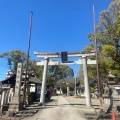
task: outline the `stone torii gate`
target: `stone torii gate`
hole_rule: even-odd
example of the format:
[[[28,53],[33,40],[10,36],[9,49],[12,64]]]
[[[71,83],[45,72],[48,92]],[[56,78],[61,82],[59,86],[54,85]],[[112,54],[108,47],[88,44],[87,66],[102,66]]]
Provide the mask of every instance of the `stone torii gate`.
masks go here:
[[[37,65],[44,65],[43,78],[42,83],[41,94],[40,99],[40,103],[41,105],[45,104],[45,97],[46,85],[47,71],[48,65],[61,65],[74,64],[72,65],[79,64],[83,64],[84,81],[85,85],[85,91],[86,101],[86,105],[87,107],[91,107],[91,102],[90,93],[89,82],[88,77],[87,64],[96,64],[96,60],[87,60],[87,56],[90,56],[95,55],[95,52],[83,53],[81,52],[65,52],[65,54],[67,53],[67,57],[82,57],[82,60],[74,61],[67,61],[63,63],[64,62],[54,61],[49,61],[49,58],[61,58],[61,53],[63,52],[58,53],[60,52],[56,53],[46,53],[34,52],[35,55],[39,58],[44,58],[44,61],[38,62],[37,61]]]

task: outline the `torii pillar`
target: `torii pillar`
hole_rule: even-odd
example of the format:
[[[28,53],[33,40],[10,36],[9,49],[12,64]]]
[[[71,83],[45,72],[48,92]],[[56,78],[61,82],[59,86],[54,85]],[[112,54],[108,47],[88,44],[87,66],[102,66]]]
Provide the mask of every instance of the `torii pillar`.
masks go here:
[[[91,103],[90,92],[89,82],[88,77],[87,62],[87,57],[86,56],[82,56],[83,68],[84,77],[85,91],[86,101],[86,105],[87,107],[91,107]]]
[[[40,99],[40,105],[43,105],[45,102],[45,97],[46,85],[47,75],[48,63],[49,59],[50,58],[46,57],[44,59],[44,67],[43,76],[42,85]]]

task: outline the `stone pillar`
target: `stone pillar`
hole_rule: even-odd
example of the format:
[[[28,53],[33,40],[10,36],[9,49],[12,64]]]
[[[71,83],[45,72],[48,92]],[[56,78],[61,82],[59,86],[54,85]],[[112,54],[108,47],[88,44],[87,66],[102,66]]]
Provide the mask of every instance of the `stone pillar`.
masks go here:
[[[35,100],[37,97],[37,84],[35,84]]]
[[[43,75],[42,86],[41,90],[40,103],[42,106],[45,102],[45,95],[46,87],[47,73],[48,64],[49,58],[47,57],[45,58],[44,59],[44,68]]]
[[[1,106],[2,95],[1,93],[0,96],[0,104]]]
[[[10,88],[8,100],[8,104],[12,99],[13,95],[13,88]]]
[[[87,64],[87,57],[86,56],[82,56],[83,68],[84,79],[85,89],[86,102],[86,106],[91,107],[91,102],[90,93],[89,82],[88,77]]]
[[[112,88],[112,99],[113,97],[111,104],[112,102],[113,107],[112,105],[112,108],[116,113],[120,111],[120,85],[114,85],[114,88]]]
[[[61,82],[60,85],[60,96],[62,93]]]
[[[75,78],[75,88],[74,95],[76,98],[76,75]]]
[[[5,93],[5,91],[2,92],[1,103],[1,111],[2,111],[4,103]]]
[[[29,104],[29,100],[30,90],[30,86],[28,86],[28,81],[26,81],[26,102],[28,106]]]
[[[11,112],[18,112],[19,110],[23,108],[23,104],[21,104],[20,99],[21,86],[22,74],[22,63],[18,63],[17,70],[16,80],[15,91],[14,95],[11,102],[9,103],[9,107],[8,111]]]
[[[80,93],[77,87],[77,96],[81,94]]]
[[[67,96],[69,96],[69,87],[67,85]]]

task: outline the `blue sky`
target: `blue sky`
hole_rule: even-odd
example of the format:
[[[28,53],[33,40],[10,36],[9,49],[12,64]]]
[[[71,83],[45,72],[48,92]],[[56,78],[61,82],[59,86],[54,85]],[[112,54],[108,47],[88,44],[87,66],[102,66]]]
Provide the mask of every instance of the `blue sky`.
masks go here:
[[[0,0],[0,54],[7,51],[16,50],[22,50],[26,52],[27,52],[28,40],[28,35],[30,20],[30,11],[33,11],[32,28],[31,42],[30,53],[31,59],[36,59],[38,58],[34,55],[34,51],[41,52],[59,52],[63,51],[74,52],[81,51],[85,46],[89,45],[89,41],[87,37],[88,33],[94,32],[93,31],[93,23],[92,6],[94,3],[95,9],[96,17],[96,21],[97,25],[99,22],[99,18],[100,12],[108,8],[109,4],[114,0]],[[2,66],[2,64],[6,61],[0,60],[0,80],[4,79],[6,74],[7,68]],[[75,65],[71,66],[76,71],[78,71],[79,67],[79,65],[73,66]]]

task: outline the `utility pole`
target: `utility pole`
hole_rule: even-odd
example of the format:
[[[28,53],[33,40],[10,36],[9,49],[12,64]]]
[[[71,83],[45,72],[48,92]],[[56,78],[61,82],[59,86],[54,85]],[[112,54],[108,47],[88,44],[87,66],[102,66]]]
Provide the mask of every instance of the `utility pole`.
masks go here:
[[[32,16],[33,14],[31,10],[30,17],[30,26],[29,30],[28,43],[28,49],[27,53],[26,66],[25,77],[24,84],[24,88],[23,99],[24,109],[26,106],[26,86],[27,88],[26,84],[28,71],[28,66],[29,58],[30,44],[31,37],[32,23]]]
[[[99,71],[98,60],[98,53],[97,46],[96,33],[96,26],[95,15],[94,4],[93,7],[93,14],[94,28],[94,42],[95,46],[96,58],[96,65],[97,73],[97,77],[98,89],[100,101],[100,106],[102,106],[101,94],[100,85]]]

